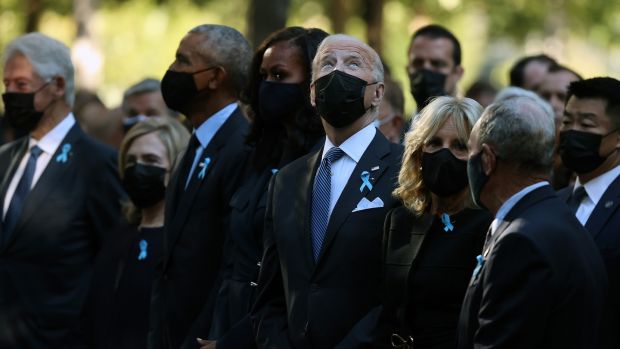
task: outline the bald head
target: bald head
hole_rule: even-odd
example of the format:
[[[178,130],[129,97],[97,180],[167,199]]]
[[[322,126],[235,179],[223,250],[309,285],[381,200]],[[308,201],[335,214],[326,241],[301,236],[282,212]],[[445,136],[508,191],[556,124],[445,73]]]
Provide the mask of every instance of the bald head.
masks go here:
[[[323,40],[318,49],[312,65],[312,80],[315,81],[322,76],[327,74],[335,69],[341,70],[347,72],[346,68],[356,68],[352,65],[359,62],[359,68],[371,72],[373,81],[368,81],[369,83],[376,82],[383,82],[384,78],[384,69],[380,58],[376,51],[368,45],[360,40],[354,37],[342,34],[335,34],[327,37]],[[334,54],[345,51],[351,59],[343,63],[349,66],[343,67],[332,62]]]

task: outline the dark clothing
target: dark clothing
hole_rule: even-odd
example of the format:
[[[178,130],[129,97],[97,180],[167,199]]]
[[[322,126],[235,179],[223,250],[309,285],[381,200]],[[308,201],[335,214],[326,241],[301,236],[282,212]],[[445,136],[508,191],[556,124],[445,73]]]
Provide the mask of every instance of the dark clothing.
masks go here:
[[[559,200],[550,186],[545,185],[525,195],[507,214],[483,249],[484,262],[478,272],[474,272],[464,300],[459,323],[458,348],[535,348],[556,349],[578,348],[585,349],[598,348],[598,328],[607,288],[607,280],[603,263],[592,239],[564,203]]]
[[[252,322],[257,334],[257,346],[261,348],[333,348],[346,338],[359,320],[371,309],[380,303],[381,244],[382,228],[385,216],[390,209],[400,204],[391,194],[394,188],[402,154],[402,147],[388,142],[378,131],[357,164],[332,212],[318,260],[313,257],[310,226],[313,184],[322,153],[321,149],[297,160],[286,166],[274,175],[269,190],[264,235],[264,251],[259,279],[259,294],[251,314]],[[370,201],[380,198],[384,206],[352,212],[363,197]],[[366,187],[361,188],[360,174],[364,171],[371,171],[372,190]]]
[[[403,206],[390,211],[386,219],[384,249],[385,253],[384,260],[387,268],[399,268],[396,274],[386,269],[385,296],[384,312],[392,312],[383,316],[387,321],[380,326],[392,326],[385,334],[397,333],[403,338],[413,337],[415,348],[451,349],[456,347],[456,330],[462,302],[469,281],[476,263],[476,258],[481,252],[487,230],[492,220],[492,216],[488,212],[474,209],[465,209],[449,217],[453,230],[447,230],[441,218],[428,213],[418,217]],[[381,346],[388,346],[390,338],[383,337]],[[406,288],[404,296],[391,292],[402,289]],[[408,263],[401,265],[395,261],[406,259]]]
[[[192,154],[186,153],[171,178],[166,197],[166,204],[163,265],[154,282],[149,337],[149,349],[163,348],[196,348],[196,337],[208,338],[213,315],[215,300],[219,287],[218,273],[220,269],[223,247],[230,209],[229,204],[232,196],[238,185],[246,159],[244,140],[249,125],[238,107],[217,132],[204,151],[186,189],[184,188],[187,178],[179,173],[190,173],[184,165],[191,165]]]
[[[76,339],[75,332],[91,279],[95,253],[106,239],[113,226],[121,221],[120,201],[124,195],[116,170],[116,153],[83,133],[78,125],[73,125],[38,180],[26,198],[21,214],[7,241],[0,248],[0,348],[68,348]],[[28,150],[29,138],[25,137],[0,147],[0,172],[3,176],[0,197],[3,201],[10,182],[22,158]]]
[[[617,177],[606,190],[587,220],[585,227],[595,241],[606,267],[609,284],[609,297],[604,309],[603,320],[601,324],[601,348],[605,349],[620,348],[620,177]],[[560,191],[559,196],[566,201],[573,190],[572,186]]]
[[[254,301],[262,253],[262,243],[267,191],[268,185],[273,173],[271,168],[259,173],[250,166],[249,174],[244,183],[234,195],[231,201],[230,227],[228,234],[226,264],[223,270],[222,281],[217,301],[214,321],[211,331],[210,338],[218,340],[217,346],[219,349],[228,348],[239,349],[255,347],[254,336],[249,318],[249,311]]]
[[[161,262],[162,252],[163,228],[144,228],[138,229],[133,225],[123,225],[114,232],[114,240],[104,245],[99,255],[95,266],[92,285],[86,310],[86,326],[89,348],[96,349],[137,349],[146,348],[148,331],[151,288],[156,266]]]

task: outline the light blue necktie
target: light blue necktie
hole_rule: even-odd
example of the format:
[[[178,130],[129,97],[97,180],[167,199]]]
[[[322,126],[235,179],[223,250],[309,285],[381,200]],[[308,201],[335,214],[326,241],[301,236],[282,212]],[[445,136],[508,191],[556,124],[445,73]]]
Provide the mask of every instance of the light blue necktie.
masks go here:
[[[19,218],[26,198],[31,188],[36,166],[37,159],[43,151],[36,145],[30,149],[30,156],[28,160],[22,176],[16,188],[10,203],[3,222],[2,243],[6,242],[16,223]]]
[[[343,157],[344,153],[339,147],[333,147],[327,153],[323,159],[317,173],[312,196],[311,229],[312,239],[313,255],[316,262],[318,260],[325,236],[329,218],[329,212],[331,197],[331,178],[332,174],[331,167],[332,163]]]

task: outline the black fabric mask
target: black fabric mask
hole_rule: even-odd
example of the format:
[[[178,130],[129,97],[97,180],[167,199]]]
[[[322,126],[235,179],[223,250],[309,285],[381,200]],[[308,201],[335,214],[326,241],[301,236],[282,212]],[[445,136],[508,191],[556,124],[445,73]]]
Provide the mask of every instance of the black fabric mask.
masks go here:
[[[467,174],[469,182],[471,195],[474,202],[479,208],[487,209],[482,203],[480,199],[482,190],[489,178],[484,172],[482,165],[482,149],[480,152],[473,156],[468,159],[467,166]]]
[[[603,137],[604,137],[616,131],[611,132],[606,135],[595,134],[587,132],[568,130],[560,133],[560,144],[559,148],[563,164],[568,168],[579,174],[587,173],[592,171],[602,165],[606,158],[599,155],[599,150]]]
[[[167,106],[171,109],[179,112],[185,114],[187,113],[187,108],[190,103],[196,96],[200,92],[195,83],[193,76],[196,74],[215,68],[213,66],[208,68],[191,73],[168,70],[161,81],[161,90],[163,98]]]
[[[302,107],[308,98],[302,84],[281,83],[269,81],[261,81],[259,88],[259,110],[262,118],[267,124],[271,124],[280,122],[294,113]]]
[[[166,173],[166,169],[158,166],[135,164],[125,169],[123,180],[123,185],[135,206],[141,209],[151,207],[164,199],[165,193],[165,186],[164,182]]]
[[[365,108],[364,101],[365,87],[373,84],[369,84],[364,80],[354,76],[338,70],[335,70],[315,81],[315,87],[316,95],[315,100],[316,106],[320,116],[324,118],[328,123],[334,127],[339,128],[350,125],[365,114],[367,109]]]
[[[35,129],[43,116],[46,108],[42,111],[36,111],[34,104],[35,95],[49,83],[46,83],[34,92],[26,93],[22,93],[8,92],[3,94],[2,97],[5,107],[5,116],[10,126],[19,131],[28,133]]]
[[[433,153],[428,153],[424,152],[422,156],[422,178],[425,185],[431,192],[441,197],[447,197],[455,194],[465,189],[468,183],[467,172],[467,161],[461,160],[454,156],[449,149],[444,148]]]
[[[416,102],[418,111],[424,108],[430,101],[432,97],[447,95],[447,94],[444,90],[444,86],[447,76],[444,74],[431,71],[426,69],[422,69],[409,76],[411,92]]]

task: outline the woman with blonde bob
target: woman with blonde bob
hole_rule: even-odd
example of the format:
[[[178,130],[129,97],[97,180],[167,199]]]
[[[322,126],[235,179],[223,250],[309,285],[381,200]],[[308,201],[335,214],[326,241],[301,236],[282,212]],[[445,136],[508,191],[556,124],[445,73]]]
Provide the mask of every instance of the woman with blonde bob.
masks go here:
[[[461,303],[484,242],[486,232],[492,220],[490,213],[474,208],[469,193],[467,173],[468,142],[470,131],[482,112],[482,107],[471,98],[437,97],[422,110],[415,120],[405,138],[405,151],[396,189],[393,194],[403,201],[404,206],[390,211],[386,219],[384,238],[385,297],[382,323],[386,326],[381,346],[401,346],[409,349],[415,341],[415,349],[456,348],[456,331]]]
[[[114,231],[110,233],[98,256],[86,310],[87,318],[83,325],[87,332],[85,336],[89,348],[146,348],[152,282],[156,265],[161,261],[163,250],[164,200],[166,189],[173,166],[184,150],[189,140],[190,134],[181,123],[170,117],[151,117],[132,126],[124,137],[119,151],[119,174],[129,198],[124,204],[124,208],[126,220]]]

